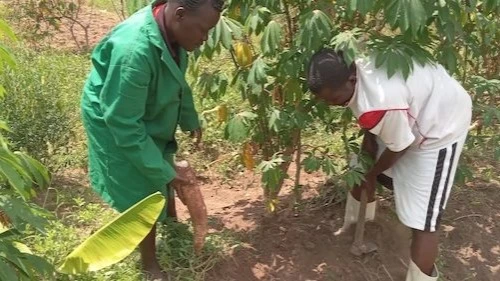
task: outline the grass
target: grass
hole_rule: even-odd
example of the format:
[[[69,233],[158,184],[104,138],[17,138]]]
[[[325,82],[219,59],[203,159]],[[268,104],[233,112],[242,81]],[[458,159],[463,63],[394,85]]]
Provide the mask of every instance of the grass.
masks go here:
[[[54,51],[35,52],[22,45],[12,47],[17,63],[17,67],[0,74],[0,82],[5,88],[7,94],[0,104],[0,119],[6,121],[12,131],[7,136],[15,149],[25,149],[36,158],[41,160],[53,170],[64,167],[77,167],[86,162],[83,130],[80,123],[79,104],[82,87],[90,65],[88,57]]]
[[[56,266],[60,265],[63,259],[67,255],[80,243],[100,227],[117,215],[117,213],[101,203],[89,188],[82,186],[76,186],[67,185],[53,188],[50,192],[47,207],[58,217],[48,225],[46,235],[31,233],[25,241],[35,253],[43,256]],[[233,233],[226,231],[214,233],[208,235],[204,252],[199,258],[193,254],[192,229],[190,223],[169,223],[158,227],[158,256],[165,269],[174,274],[176,280],[194,281],[203,280],[206,273],[219,261],[224,258],[227,251],[239,245],[238,241]],[[110,280],[138,281],[143,279],[140,267],[139,255],[136,250],[134,253],[119,263],[97,272],[74,276],[57,275],[57,280],[78,280],[85,281],[95,280],[99,281]],[[39,201],[44,201],[45,194]]]

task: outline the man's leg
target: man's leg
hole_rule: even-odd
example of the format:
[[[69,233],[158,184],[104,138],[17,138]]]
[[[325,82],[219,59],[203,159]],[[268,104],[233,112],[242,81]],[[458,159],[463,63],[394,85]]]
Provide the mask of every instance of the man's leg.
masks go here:
[[[413,229],[412,230],[411,258],[406,277],[406,281],[434,281],[438,280],[439,276],[438,270],[434,264],[438,254],[438,232],[429,232]]]
[[[143,270],[149,280],[154,280],[165,281],[169,280],[167,274],[163,272],[156,256],[156,226],[154,226],[150,232],[139,245],[141,256]]]
[[[411,256],[406,281],[437,281],[439,274],[435,262],[438,255],[439,223],[444,212],[450,195],[461,149],[463,142],[455,142],[444,148],[433,150],[416,150],[408,151],[400,161],[398,166],[394,169],[394,190],[396,205],[396,211],[401,222],[412,229]]]
[[[412,260],[418,267],[422,272],[429,276],[432,276],[434,271],[434,264],[438,254],[438,245],[439,235],[437,231],[433,232],[428,232],[412,229],[411,257]]]
[[[175,221],[177,221],[177,215],[176,208],[175,195],[174,188],[171,186],[167,185],[168,202],[167,203],[167,217]]]

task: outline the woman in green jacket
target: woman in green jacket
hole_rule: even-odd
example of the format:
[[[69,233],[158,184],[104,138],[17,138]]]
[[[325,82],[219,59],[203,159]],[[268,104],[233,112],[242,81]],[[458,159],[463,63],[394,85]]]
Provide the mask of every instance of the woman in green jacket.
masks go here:
[[[81,104],[83,121],[88,141],[89,163],[89,172],[92,188],[108,203],[121,213],[142,199],[155,192],[160,191],[166,196],[174,194],[166,191],[168,185],[184,184],[189,182],[185,175],[176,172],[173,156],[177,149],[175,134],[178,124],[183,131],[192,132],[200,141],[201,131],[197,113],[194,107],[192,93],[185,79],[185,74],[187,67],[187,51],[194,51],[207,40],[208,32],[218,23],[224,0],[157,0],[118,25],[97,45],[92,54],[92,68],[84,88]],[[155,227],[139,246],[144,270],[151,279],[168,280],[167,276],[162,272],[156,257],[155,234]],[[165,212],[162,212],[161,220],[165,217]]]

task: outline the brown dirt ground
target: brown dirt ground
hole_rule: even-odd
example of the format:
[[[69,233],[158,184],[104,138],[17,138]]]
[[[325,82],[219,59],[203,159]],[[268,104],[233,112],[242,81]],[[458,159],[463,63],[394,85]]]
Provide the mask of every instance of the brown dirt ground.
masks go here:
[[[243,246],[228,254],[227,258],[208,274],[207,281],[247,281],[260,280],[307,281],[320,280],[343,281],[404,280],[408,257],[409,231],[397,221],[391,197],[391,193],[387,193],[380,197],[376,221],[367,225],[365,238],[378,244],[379,251],[358,259],[350,255],[349,249],[353,239],[352,233],[335,237],[333,233],[341,226],[343,217],[343,203],[334,202],[326,205],[317,202],[318,194],[325,189],[323,176],[319,174],[302,174],[302,183],[304,187],[304,204],[298,213],[292,212],[286,206],[291,196],[291,182],[287,182],[281,197],[283,208],[275,216],[270,216],[265,209],[258,178],[250,173],[240,175],[229,182],[218,175],[207,172],[202,175],[204,180],[202,189],[209,212],[212,232],[229,229],[239,234]],[[442,222],[440,268],[445,280],[452,281],[470,280],[485,281],[500,280],[500,194],[499,182],[491,183],[476,181],[465,187],[455,188]],[[90,44],[94,44],[118,22],[118,17],[111,13],[87,9],[81,14],[84,19],[94,21],[89,30]],[[68,33],[55,35],[51,42],[53,46],[64,49],[74,49],[75,45]],[[188,219],[188,213],[183,205],[178,201],[181,218]],[[86,181],[80,173],[75,173],[70,181]],[[78,30],[76,34],[79,41],[83,40],[83,30]]]
[[[285,206],[277,215],[271,216],[266,212],[257,178],[250,174],[244,174],[233,180],[230,185],[222,182],[216,175],[204,175],[207,179],[202,188],[212,223],[210,231],[219,231],[225,228],[239,233],[244,245],[232,253],[209,274],[206,280],[244,281],[257,280],[285,280],[289,281],[338,280],[364,281],[369,280],[404,280],[409,253],[410,234],[407,228],[400,224],[395,214],[390,192],[380,196],[376,221],[367,226],[365,237],[379,246],[378,252],[359,258],[354,257],[348,252],[353,239],[353,233],[337,236],[332,235],[342,224],[344,203],[339,204],[333,203],[328,206],[318,204],[316,198],[323,186],[324,178],[321,174],[302,175],[302,182],[305,192],[304,207],[296,214],[286,207],[291,193],[289,181],[281,199]],[[473,182],[470,187],[456,187],[442,221],[441,243],[441,255],[438,263],[444,280],[500,280],[500,208],[497,203],[500,198],[500,186],[496,183]],[[179,203],[182,218],[188,218],[185,208]]]
[[[10,17],[13,25],[17,33],[21,34],[27,43],[33,48],[46,47],[73,52],[85,52],[97,44],[113,27],[120,22],[120,17],[115,13],[87,6],[82,6],[78,12],[78,16],[71,19],[66,17],[62,19],[57,30],[44,23],[40,23],[41,29],[50,33],[42,38],[32,36],[35,29],[35,22],[27,18],[18,18],[15,10]],[[1,2],[9,3],[9,1],[0,1]]]

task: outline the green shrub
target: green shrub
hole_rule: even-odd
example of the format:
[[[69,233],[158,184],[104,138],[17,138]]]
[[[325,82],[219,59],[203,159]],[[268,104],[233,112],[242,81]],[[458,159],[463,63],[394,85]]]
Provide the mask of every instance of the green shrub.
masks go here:
[[[9,94],[0,106],[0,117],[8,122],[12,130],[8,137],[14,148],[26,150],[47,165],[53,169],[59,168],[70,165],[79,165],[84,163],[85,157],[84,135],[80,121],[79,103],[81,90],[89,65],[89,59],[83,56],[50,52],[37,53],[18,47],[15,51],[18,61],[18,68],[1,74],[0,79]]]

